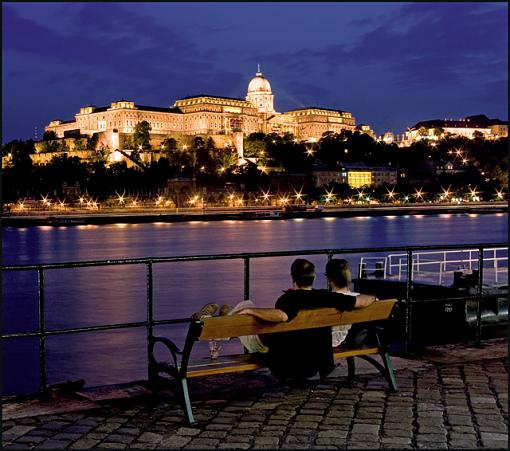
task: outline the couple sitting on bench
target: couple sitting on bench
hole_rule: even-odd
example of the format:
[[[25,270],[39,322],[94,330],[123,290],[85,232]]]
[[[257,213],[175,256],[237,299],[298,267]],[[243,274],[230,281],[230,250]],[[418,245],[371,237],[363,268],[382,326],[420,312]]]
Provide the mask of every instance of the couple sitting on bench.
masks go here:
[[[304,259],[296,259],[291,266],[291,273],[293,288],[288,290],[276,301],[275,308],[258,308],[250,301],[242,301],[232,309],[227,305],[223,305],[219,312],[220,316],[239,314],[249,315],[267,322],[288,322],[295,318],[300,310],[332,307],[344,312],[368,306],[378,299],[374,296],[349,292],[349,285],[352,279],[347,260],[333,259],[326,264],[326,275],[332,291],[311,288],[316,277],[314,264]],[[269,334],[259,336],[255,335],[238,337],[249,353],[261,353],[266,357],[268,366],[275,377],[282,381],[301,380],[312,377],[319,373],[321,378],[326,377],[334,368],[333,348],[345,341],[360,345],[359,339],[360,333],[348,334],[349,326],[337,326]],[[193,320],[214,315],[218,308],[217,304],[206,304],[201,310],[192,316]]]

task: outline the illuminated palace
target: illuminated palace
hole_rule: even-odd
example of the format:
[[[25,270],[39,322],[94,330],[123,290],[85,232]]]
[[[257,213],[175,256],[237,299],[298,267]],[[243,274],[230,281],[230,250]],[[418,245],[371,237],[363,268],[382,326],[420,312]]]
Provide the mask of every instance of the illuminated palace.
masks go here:
[[[179,142],[184,142],[186,137],[196,135],[204,135],[211,136],[217,145],[234,145],[242,158],[243,137],[255,132],[282,134],[286,132],[292,133],[298,140],[317,141],[325,131],[339,132],[344,129],[355,130],[355,118],[348,112],[337,110],[310,107],[279,113],[274,110],[274,97],[269,81],[261,74],[260,67],[249,83],[245,99],[200,95],[179,99],[169,108],[145,106],[136,104],[132,101],[122,100],[103,107],[89,106],[82,107],[73,120],[63,121],[54,119],[44,130],[54,131],[59,138],[70,138],[97,133],[99,137],[98,146],[107,146],[112,150],[125,148],[125,137],[133,133],[136,124],[143,121],[149,122],[151,126],[151,144],[156,146],[169,136],[175,138]]]

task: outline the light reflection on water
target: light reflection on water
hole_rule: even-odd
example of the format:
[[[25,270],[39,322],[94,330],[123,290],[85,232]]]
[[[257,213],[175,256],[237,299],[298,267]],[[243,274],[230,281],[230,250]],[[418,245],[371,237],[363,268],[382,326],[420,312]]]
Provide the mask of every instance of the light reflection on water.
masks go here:
[[[213,222],[93,225],[59,228],[45,226],[19,229],[5,228],[3,235],[3,264],[20,264],[204,254],[388,246],[505,242],[507,238],[507,214],[492,215],[436,215],[307,219],[303,221],[292,220],[222,221]],[[46,301],[46,324],[49,329],[142,321],[146,320],[146,269],[144,264],[45,271]],[[69,379],[84,378],[89,386],[146,378],[146,359],[145,328],[76,334],[48,338],[48,381],[53,383]],[[156,319],[186,318],[206,302],[233,304],[243,299],[243,259],[155,264],[153,269],[154,283],[154,314]],[[37,330],[37,277],[34,271],[3,274],[3,333]],[[4,345],[4,393],[36,390],[38,385],[37,340],[24,339]],[[276,299],[290,284],[289,267],[295,257],[256,258],[250,262],[250,298],[261,306],[272,307]],[[318,268],[315,287],[326,287],[322,268],[327,260],[325,256],[309,256]],[[158,329],[183,339],[184,326],[159,326]],[[355,273],[359,256],[347,255]],[[224,344],[225,348],[238,347],[236,340]],[[198,353],[205,352],[204,344],[199,344]]]

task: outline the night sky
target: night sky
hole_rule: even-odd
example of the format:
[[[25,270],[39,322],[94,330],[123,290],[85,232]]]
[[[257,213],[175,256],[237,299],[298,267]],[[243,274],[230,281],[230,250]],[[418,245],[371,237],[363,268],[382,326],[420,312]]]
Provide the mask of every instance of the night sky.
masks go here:
[[[38,127],[40,140],[45,125],[54,118],[70,119],[85,105],[105,106],[124,97],[140,105],[169,106],[177,99],[190,95],[205,94],[244,98],[249,80],[254,76],[258,63],[271,84],[277,112],[313,105],[353,112],[357,124],[368,123],[379,135],[388,130],[400,133],[420,120],[454,118],[483,113],[503,120],[508,119],[508,5],[504,3],[60,3],[4,3],[2,9],[3,142],[34,137],[34,127]]]

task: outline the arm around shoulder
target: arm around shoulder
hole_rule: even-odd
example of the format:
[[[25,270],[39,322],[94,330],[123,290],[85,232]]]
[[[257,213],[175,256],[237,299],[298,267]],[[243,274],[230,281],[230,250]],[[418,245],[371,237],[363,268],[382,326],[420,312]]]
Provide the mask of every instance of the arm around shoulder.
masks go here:
[[[287,314],[282,310],[274,308],[247,308],[238,312],[237,314],[242,314],[249,315],[261,320],[269,322],[284,322],[288,320]]]
[[[373,295],[372,295],[361,294],[356,296],[356,302],[354,307],[355,309],[362,308],[366,307],[374,303],[377,299],[377,297]]]

